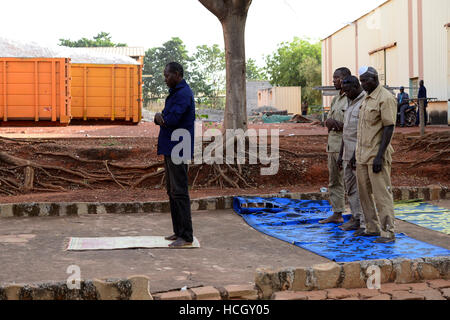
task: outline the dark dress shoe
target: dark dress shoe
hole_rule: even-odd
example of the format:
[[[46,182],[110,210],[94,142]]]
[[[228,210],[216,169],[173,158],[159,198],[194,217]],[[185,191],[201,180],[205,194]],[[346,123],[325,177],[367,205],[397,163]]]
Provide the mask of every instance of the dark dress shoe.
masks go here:
[[[192,242],[188,242],[181,238],[179,238],[168,246],[170,247],[168,248],[180,248],[192,246]]]
[[[173,236],[168,236],[164,238],[165,240],[174,241],[178,239],[179,238],[175,235],[171,235]]]

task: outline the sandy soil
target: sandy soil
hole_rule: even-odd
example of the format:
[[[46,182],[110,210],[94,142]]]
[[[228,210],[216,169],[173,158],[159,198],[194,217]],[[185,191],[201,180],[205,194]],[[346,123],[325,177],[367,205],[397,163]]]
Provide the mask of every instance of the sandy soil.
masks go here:
[[[32,139],[33,143],[18,143],[8,140],[0,139],[0,150],[37,163],[90,172],[103,170],[106,178],[110,176],[105,170],[102,160],[106,160],[128,165],[137,165],[157,163],[163,159],[156,155],[157,134],[160,130],[152,123],[144,122],[137,125],[72,125],[65,127],[0,127],[0,136],[9,138]],[[260,176],[260,167],[247,167],[246,177],[253,187],[241,189],[227,187],[223,190],[219,185],[207,187],[201,185],[214,177],[214,173],[207,167],[201,171],[195,188],[191,190],[191,198],[197,198],[221,194],[228,195],[273,193],[285,189],[294,192],[319,192],[320,188],[328,185],[327,157],[326,153],[327,133],[324,128],[307,124],[254,124],[249,128],[258,129],[280,129],[280,148],[289,153],[281,153],[280,171],[276,176]],[[147,201],[168,199],[160,176],[145,181],[135,189],[126,187],[122,189],[113,180],[91,185],[92,189],[81,187],[70,183],[60,184],[68,190],[64,192],[49,192],[35,191],[31,193],[18,192],[14,195],[0,195],[0,203],[42,201],[86,201],[90,202],[115,201]],[[419,128],[397,128],[393,143],[395,149],[392,180],[394,186],[424,186],[434,184],[450,186],[450,166],[448,159],[415,165],[412,164],[419,160],[425,160],[436,154],[437,150],[420,148],[405,151],[405,148],[414,142],[413,137],[418,136]],[[55,152],[71,154],[79,158],[97,161],[100,164],[82,163],[69,158],[49,156],[40,153],[55,153]],[[427,126],[427,133],[436,132],[449,133],[449,126]],[[194,167],[190,172],[191,185],[198,170]],[[135,171],[132,179],[137,179],[147,171]],[[21,170],[14,171],[18,180],[23,179]],[[115,175],[129,175],[129,172],[114,171]],[[204,124],[203,131],[214,126]],[[0,170],[0,178],[7,173]],[[0,167],[4,169],[8,167],[3,163]],[[45,179],[41,174],[37,179]]]

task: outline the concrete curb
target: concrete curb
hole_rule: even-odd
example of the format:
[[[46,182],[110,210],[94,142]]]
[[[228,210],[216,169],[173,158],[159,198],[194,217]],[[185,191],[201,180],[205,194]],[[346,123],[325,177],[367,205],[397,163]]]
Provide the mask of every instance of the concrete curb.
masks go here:
[[[420,281],[441,279],[450,280],[450,256],[408,260],[407,259],[388,259],[343,263],[330,263],[315,265],[311,267],[289,268],[284,268],[275,270],[258,268],[255,275],[255,285],[260,292],[262,299],[270,299],[274,293],[285,291],[309,291],[339,288],[349,289],[366,288],[369,277],[373,274],[373,266],[378,266],[380,271],[381,280],[381,284],[392,283],[402,284],[420,282]]]
[[[114,279],[100,280],[96,279],[92,280],[80,281],[78,289],[69,289],[68,284],[64,282],[36,283],[30,284],[8,284],[0,285],[0,300],[154,300],[150,292],[149,278],[145,276],[133,276],[126,279]]]
[[[254,284],[240,285],[230,285],[223,287],[212,287],[212,286],[192,288],[161,293],[157,293],[152,296],[150,292],[150,287],[149,278],[145,276],[134,276],[127,279],[87,280],[80,281],[79,285],[79,289],[69,289],[67,283],[63,282],[38,283],[28,284],[8,284],[0,285],[0,300],[258,300],[260,296]]]
[[[116,202],[103,203],[95,202],[76,202],[68,203],[64,202],[46,203],[20,203],[0,204],[0,218],[15,217],[66,216],[108,214],[156,213],[170,213],[169,201],[155,201],[153,202],[128,202],[124,203]],[[425,201],[445,199],[450,199],[450,189],[438,186],[430,186],[428,187],[409,187],[393,188],[393,194],[396,201],[403,200],[424,199]],[[198,211],[231,209],[235,195],[230,196],[221,196],[196,199],[191,199],[191,207],[192,211]],[[329,200],[329,193],[292,193],[276,194],[272,194],[258,195],[261,197],[276,197],[307,200]]]

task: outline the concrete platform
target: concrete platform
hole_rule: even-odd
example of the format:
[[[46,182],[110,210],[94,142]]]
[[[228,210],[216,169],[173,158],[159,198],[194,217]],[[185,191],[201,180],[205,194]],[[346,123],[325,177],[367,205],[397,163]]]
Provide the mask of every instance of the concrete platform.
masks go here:
[[[255,269],[259,267],[275,268],[288,267],[307,267],[315,264],[329,262],[329,260],[303,249],[265,235],[248,226],[237,214],[230,210],[193,212],[194,233],[203,246],[197,250],[149,249],[84,252],[70,252],[64,251],[65,242],[68,237],[127,236],[143,236],[168,235],[172,233],[170,213],[115,215],[110,214],[90,216],[68,217],[22,217],[5,218],[0,221],[0,283],[22,283],[56,281],[65,281],[69,275],[65,272],[70,265],[78,265],[81,269],[81,279],[124,278],[133,275],[140,274],[148,276],[150,280],[152,293],[172,290],[187,286],[191,288],[198,286],[223,286],[233,284],[249,284],[254,282]],[[398,232],[405,232],[411,237],[450,249],[450,236],[403,222],[398,221]],[[450,203],[439,202],[438,205],[448,206]]]

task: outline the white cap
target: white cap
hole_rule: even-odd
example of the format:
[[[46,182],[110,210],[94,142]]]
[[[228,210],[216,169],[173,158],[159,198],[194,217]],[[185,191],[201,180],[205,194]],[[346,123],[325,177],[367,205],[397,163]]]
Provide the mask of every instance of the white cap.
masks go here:
[[[359,68],[359,75],[361,76],[367,73],[376,76],[378,76],[378,73],[375,68],[367,66],[363,66]]]

